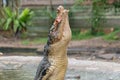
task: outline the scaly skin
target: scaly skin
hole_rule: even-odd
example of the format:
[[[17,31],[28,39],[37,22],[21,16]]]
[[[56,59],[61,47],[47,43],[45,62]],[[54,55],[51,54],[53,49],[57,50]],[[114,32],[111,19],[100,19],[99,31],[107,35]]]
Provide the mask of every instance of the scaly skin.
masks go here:
[[[50,29],[48,44],[48,46],[49,46],[47,50],[48,50],[48,51],[47,55],[44,55],[48,57],[44,57],[44,61],[43,59],[44,62],[46,59],[47,64],[50,64],[46,67],[48,68],[42,68],[42,69],[46,69],[44,70],[40,70],[41,68],[40,69],[37,70],[39,70],[38,73],[37,77],[33,80],[64,80],[65,75],[67,68],[68,63],[67,52],[67,48],[68,44],[71,39],[71,30],[69,24],[68,17],[68,13],[69,11],[63,8],[62,8],[58,15],[61,20],[58,20],[58,24],[55,20],[54,24],[56,24],[51,28],[53,29]],[[41,76],[43,77],[39,78],[38,78],[41,73],[41,72],[40,71],[44,71],[44,75]],[[61,7],[63,6],[59,6],[58,8]],[[43,74],[43,72],[42,73]]]

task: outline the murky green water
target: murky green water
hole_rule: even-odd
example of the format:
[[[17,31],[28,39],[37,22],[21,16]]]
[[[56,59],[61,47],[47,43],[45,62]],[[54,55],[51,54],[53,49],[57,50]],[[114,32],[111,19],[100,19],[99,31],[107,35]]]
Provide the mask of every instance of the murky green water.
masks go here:
[[[77,60],[73,58],[72,58],[68,60],[70,61],[69,62],[68,71],[67,71],[65,80],[120,80],[120,64],[108,62],[92,61],[87,61]],[[1,62],[0,67],[1,65],[0,70],[0,80],[33,80],[36,72],[37,67],[39,63],[42,58],[43,57],[32,57],[15,56],[11,57],[1,57],[0,60],[0,64]],[[79,77],[80,75],[81,79]]]
[[[108,72],[101,72],[93,71],[95,72],[91,71],[84,71],[74,70],[70,69],[72,70],[68,70],[66,77],[66,79],[64,80],[120,80],[120,72],[119,72],[115,73],[117,72],[112,73]],[[31,68],[30,70],[29,67],[27,71],[27,69],[23,70],[25,69],[21,70],[1,70],[0,73],[0,80],[33,80],[35,73],[35,69]],[[79,79],[79,76],[81,76],[81,79]]]

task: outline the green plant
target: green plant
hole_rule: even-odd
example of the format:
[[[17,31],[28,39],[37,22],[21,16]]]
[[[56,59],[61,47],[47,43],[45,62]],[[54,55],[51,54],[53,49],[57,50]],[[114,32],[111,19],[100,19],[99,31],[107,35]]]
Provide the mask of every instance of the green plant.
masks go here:
[[[91,7],[92,7],[90,19],[89,19],[91,23],[91,34],[94,35],[95,35],[101,31],[102,31],[102,25],[105,20],[104,19],[105,16],[104,15],[105,8],[107,4],[106,2],[108,1],[104,0],[92,0],[92,2]],[[86,1],[84,0],[76,0],[76,1],[73,8],[76,7],[78,7],[82,5],[83,7],[84,5],[82,4]]]
[[[2,28],[2,24],[4,20],[3,19],[3,13],[4,15],[3,10],[4,9],[0,8],[0,28]]]
[[[120,38],[120,36],[117,34],[120,34],[120,29],[118,29],[114,31],[109,34],[108,34],[102,37],[104,38],[102,39],[109,40],[107,41],[112,40],[119,40]]]
[[[53,8],[47,7],[46,8],[44,12],[46,15],[47,16],[49,17],[50,21],[50,23],[54,23],[53,22],[56,16],[56,13]]]
[[[95,37],[92,35],[91,34],[90,30],[89,30],[85,32],[76,31],[72,31],[72,39],[75,40],[76,40],[89,39]]]
[[[33,12],[29,9],[27,8],[23,10],[20,14],[19,13],[18,15],[16,11],[12,11],[10,8],[6,7],[4,9],[4,16],[2,24],[3,24],[3,29],[6,30],[10,30],[14,32],[15,36],[19,36],[19,33],[23,33],[22,32],[26,31],[27,27],[27,26],[29,23],[33,14]]]
[[[104,20],[104,13],[105,9],[104,9],[106,2],[105,0],[93,0],[92,5],[92,10],[91,14],[92,12],[91,21],[92,25],[91,28],[91,32],[94,36],[95,35],[99,32],[101,31],[102,27],[101,26],[103,25],[101,25]]]
[[[0,19],[0,28],[2,28],[3,19]]]

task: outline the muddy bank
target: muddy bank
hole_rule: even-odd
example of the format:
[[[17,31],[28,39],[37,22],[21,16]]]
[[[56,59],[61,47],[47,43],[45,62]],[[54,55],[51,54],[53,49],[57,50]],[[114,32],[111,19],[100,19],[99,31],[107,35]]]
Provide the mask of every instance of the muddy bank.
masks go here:
[[[99,37],[97,38],[96,38],[85,40],[72,40],[69,45],[68,47],[71,48],[79,47],[83,46],[88,47],[107,47],[120,48],[120,41],[119,40],[117,41],[106,41]],[[22,43],[22,40],[13,39],[1,38],[0,39],[0,47],[10,47],[15,48],[13,47],[18,48],[36,48],[40,49],[44,47],[45,44],[39,44],[41,43],[38,44],[30,43],[26,45]]]
[[[83,59],[81,58],[93,60],[99,59],[104,60],[114,60],[120,62],[120,41],[113,41],[109,42],[104,40],[101,38],[92,38],[94,39],[85,40],[75,41],[71,41],[68,47],[68,55],[72,55],[74,57],[78,59]],[[43,50],[45,44],[33,44],[23,45],[21,40],[10,39],[10,40],[5,38],[1,38],[3,39],[0,39],[0,52],[4,53],[3,54],[3,56],[12,56],[16,55],[25,56],[33,56],[44,55],[42,54]]]
[[[73,57],[79,59],[83,59],[81,58],[92,60],[100,59],[99,60],[101,59],[102,60],[107,60],[116,61],[120,62],[120,48],[114,47],[116,48],[112,47],[90,47],[83,46],[79,47],[69,47],[67,51],[68,56]],[[2,56],[16,56],[14,55],[21,56],[39,56],[41,55],[42,57],[43,53],[43,49],[39,48],[40,49],[36,48],[29,48],[17,47],[19,48],[13,47],[0,47],[1,55]]]

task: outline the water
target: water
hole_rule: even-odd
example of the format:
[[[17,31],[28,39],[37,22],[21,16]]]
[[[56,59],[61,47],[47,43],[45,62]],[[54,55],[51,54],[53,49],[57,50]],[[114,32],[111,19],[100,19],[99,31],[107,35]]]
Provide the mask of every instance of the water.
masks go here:
[[[68,64],[71,66],[68,66],[68,70],[67,71],[65,80],[120,80],[120,64],[104,62],[90,61],[84,61],[72,59],[69,59],[70,63]],[[35,75],[36,71],[39,61],[39,57],[6,57],[4,58],[0,58],[0,63],[2,63],[3,65],[3,63],[8,65],[9,63],[9,67],[11,67],[11,68],[8,68],[7,67],[3,69],[0,69],[0,80],[33,80]],[[14,67],[18,64],[22,64],[20,63],[24,64],[18,68],[12,68],[13,66]]]
[[[113,73],[103,72],[93,71],[95,72],[91,71],[86,71],[72,70],[73,69],[67,71],[66,79],[64,80],[120,80],[120,73]],[[35,70],[37,69],[24,69],[22,70],[1,70],[0,73],[0,80],[33,80],[33,79],[35,75]],[[79,76],[81,76],[81,79],[79,79]]]
[[[80,80],[120,80],[120,73],[112,73],[112,72],[101,72],[101,71],[99,72],[99,71],[80,71],[80,70],[77,71],[76,69],[75,71],[68,71],[68,74],[67,75],[75,76],[75,75],[80,75],[81,76],[81,79]],[[72,78],[72,77],[71,77],[71,79],[69,79],[69,80],[79,80],[79,79],[75,79],[75,77]],[[73,78],[74,78],[74,79]],[[68,79],[67,80],[68,80]]]

